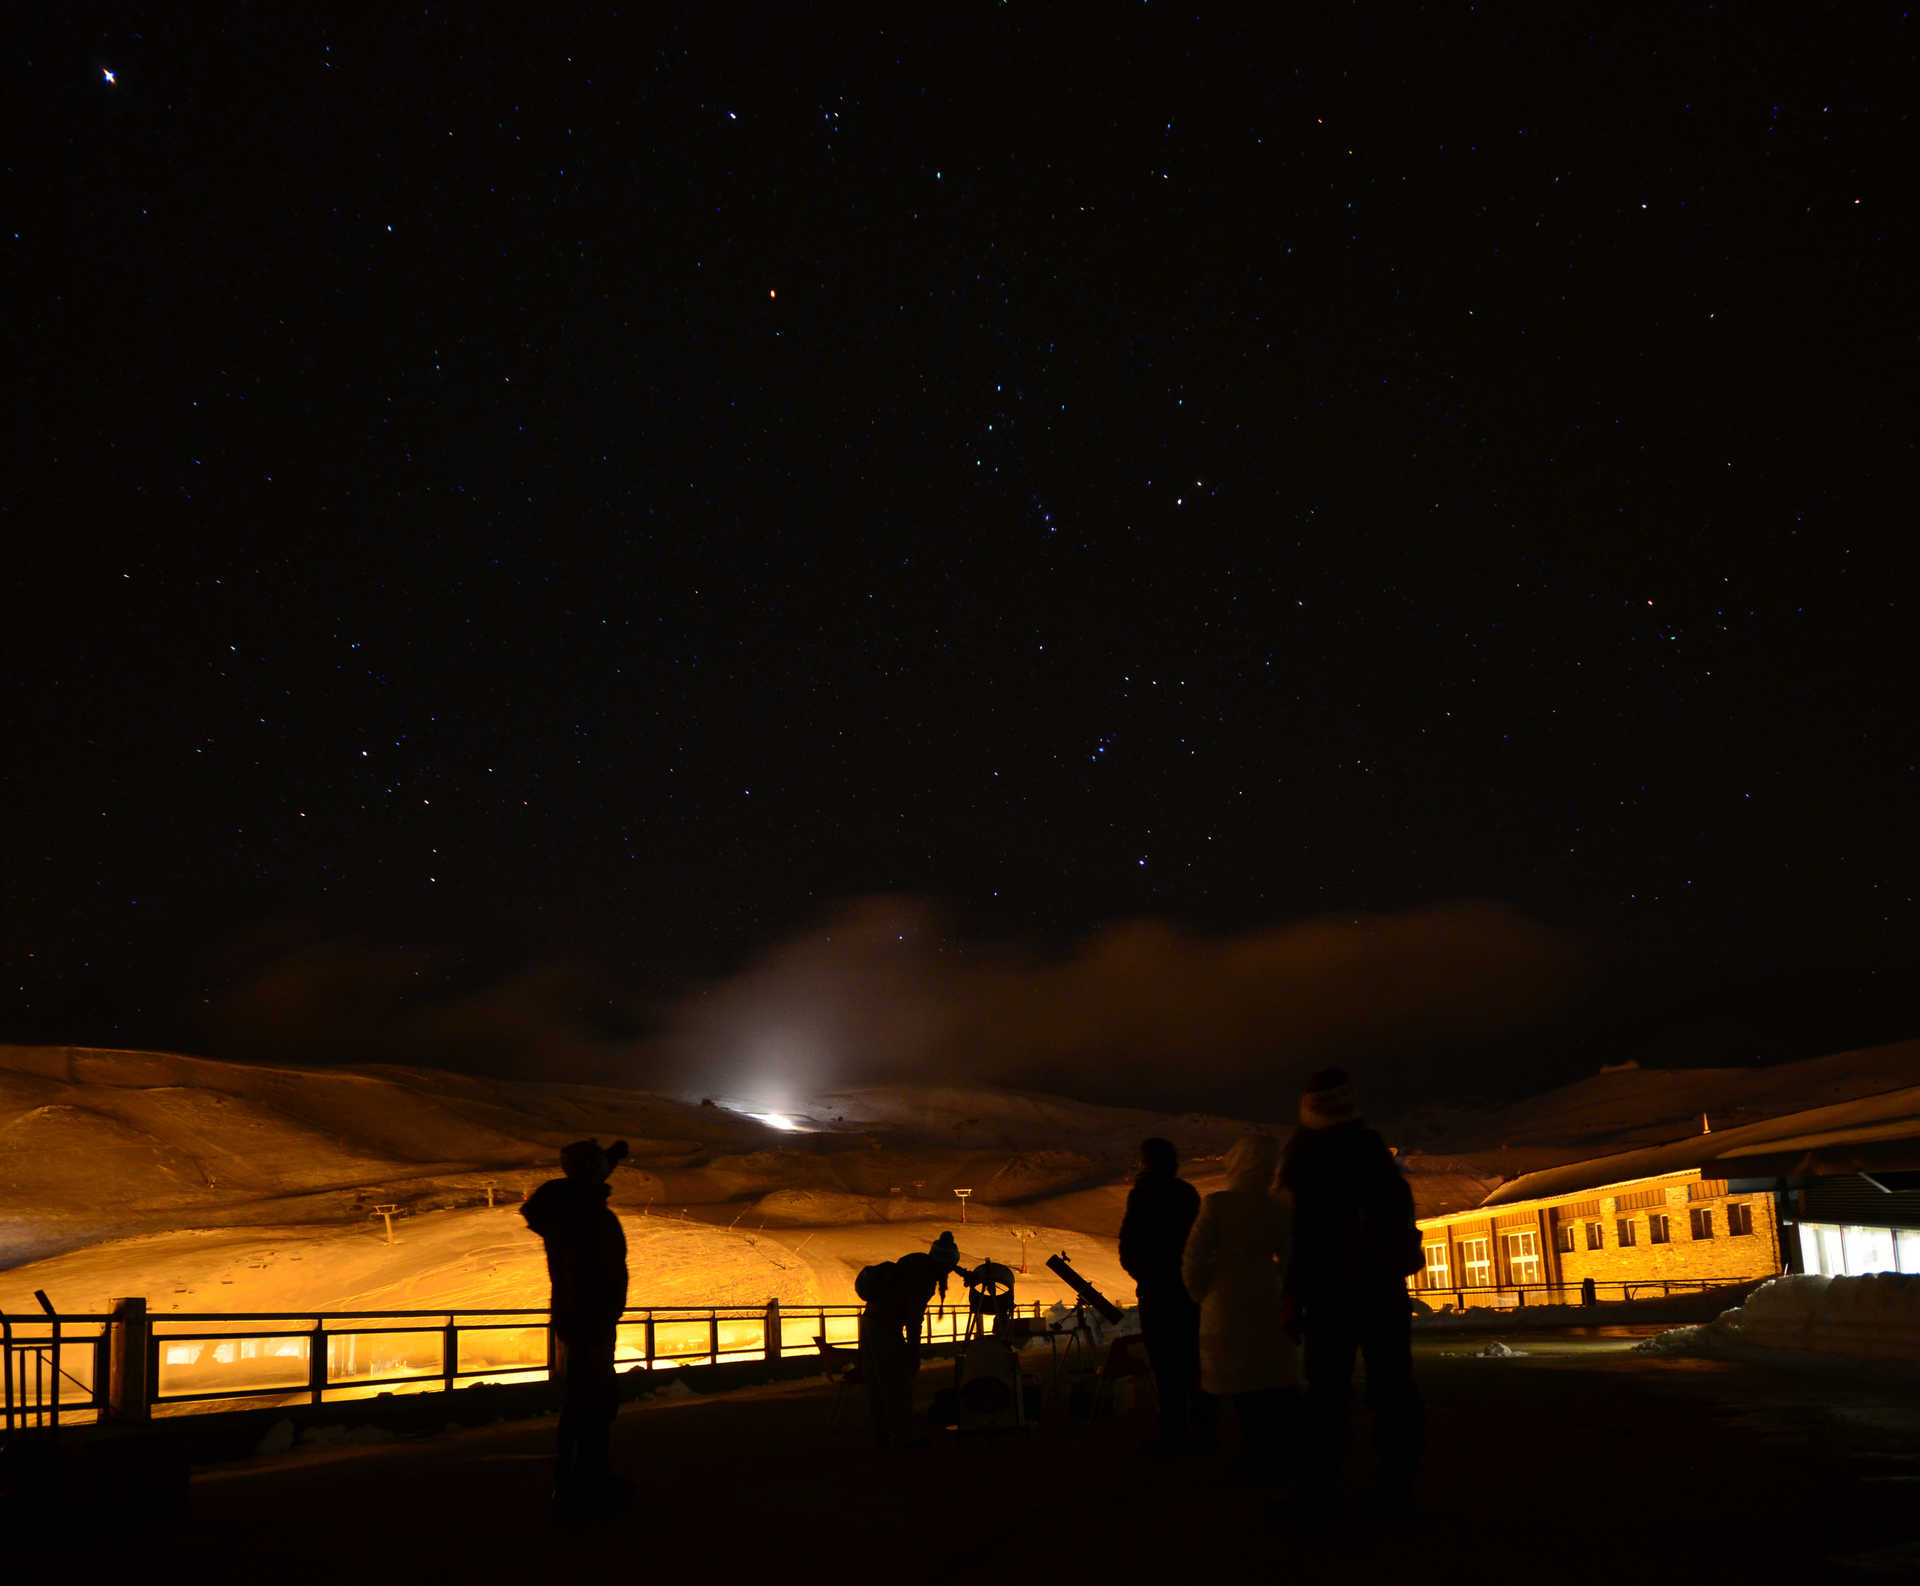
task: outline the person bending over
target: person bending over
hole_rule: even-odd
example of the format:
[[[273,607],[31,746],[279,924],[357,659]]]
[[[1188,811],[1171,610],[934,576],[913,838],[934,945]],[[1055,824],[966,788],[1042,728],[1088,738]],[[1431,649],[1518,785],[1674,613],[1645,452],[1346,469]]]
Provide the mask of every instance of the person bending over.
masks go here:
[[[953,1234],[947,1230],[928,1249],[864,1268],[855,1280],[856,1292],[865,1304],[860,1320],[859,1341],[860,1364],[872,1415],[877,1447],[906,1446],[912,1443],[912,1390],[921,1355],[921,1335],[926,1310],[936,1291],[944,1294],[948,1275],[958,1269],[958,1253]]]

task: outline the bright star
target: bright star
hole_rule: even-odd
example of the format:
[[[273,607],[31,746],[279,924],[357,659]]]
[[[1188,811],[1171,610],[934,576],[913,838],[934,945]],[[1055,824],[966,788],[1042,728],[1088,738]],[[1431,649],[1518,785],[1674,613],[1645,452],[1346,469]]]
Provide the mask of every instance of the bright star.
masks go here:
[[[116,78],[115,74],[112,70],[103,68],[103,74],[105,82],[110,85],[116,83]]]

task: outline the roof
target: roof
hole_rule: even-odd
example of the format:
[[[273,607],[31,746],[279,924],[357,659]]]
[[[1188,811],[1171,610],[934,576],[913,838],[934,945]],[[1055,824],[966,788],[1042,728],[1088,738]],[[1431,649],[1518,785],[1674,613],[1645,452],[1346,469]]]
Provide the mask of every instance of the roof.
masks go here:
[[[1691,1135],[1675,1141],[1558,1166],[1523,1175],[1500,1186],[1480,1204],[1488,1207],[1580,1193],[1621,1182],[1696,1170],[1708,1177],[1739,1177],[1743,1158],[1806,1150],[1810,1145],[1833,1146],[1920,1138],[1920,1084],[1818,1108],[1804,1110],[1723,1131]]]

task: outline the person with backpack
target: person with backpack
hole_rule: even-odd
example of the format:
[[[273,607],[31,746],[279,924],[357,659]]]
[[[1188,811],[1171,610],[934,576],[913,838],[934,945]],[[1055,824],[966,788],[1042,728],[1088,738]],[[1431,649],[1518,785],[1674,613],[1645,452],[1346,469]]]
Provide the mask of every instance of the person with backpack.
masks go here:
[[[1377,1496],[1384,1521],[1403,1524],[1412,1518],[1413,1487],[1424,1436],[1424,1414],[1411,1363],[1411,1305],[1405,1280],[1423,1261],[1411,1192],[1391,1150],[1358,1115],[1350,1078],[1343,1069],[1328,1068],[1311,1075],[1299,1105],[1299,1125],[1287,1143],[1280,1178],[1294,1201],[1294,1233],[1286,1283],[1288,1324],[1303,1332],[1311,1454],[1305,1465],[1328,1496],[1348,1443],[1352,1381],[1357,1356],[1363,1357],[1379,1468]]]
[[[865,1306],[860,1318],[859,1343],[860,1364],[879,1448],[912,1445],[912,1392],[921,1354],[921,1336],[925,1313],[937,1289],[944,1296],[948,1275],[958,1269],[958,1249],[951,1231],[944,1231],[925,1252],[912,1252],[895,1260],[868,1265],[855,1277],[855,1290]]]

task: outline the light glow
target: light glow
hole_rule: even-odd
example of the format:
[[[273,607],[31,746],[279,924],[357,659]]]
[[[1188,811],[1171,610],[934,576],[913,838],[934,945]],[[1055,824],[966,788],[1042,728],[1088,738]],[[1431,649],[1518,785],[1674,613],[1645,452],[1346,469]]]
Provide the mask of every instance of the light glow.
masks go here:
[[[791,1117],[781,1113],[744,1111],[743,1114],[776,1129],[788,1131],[802,1131],[804,1126]]]

